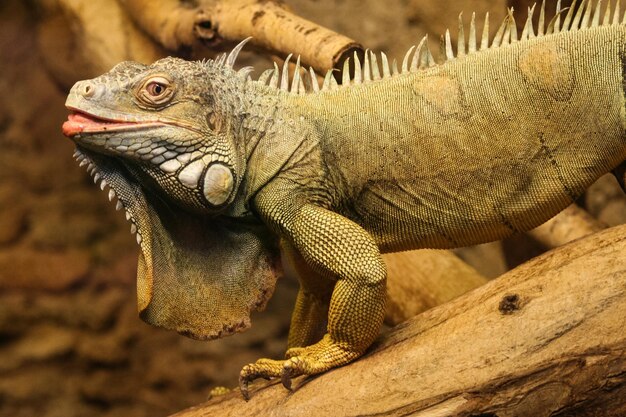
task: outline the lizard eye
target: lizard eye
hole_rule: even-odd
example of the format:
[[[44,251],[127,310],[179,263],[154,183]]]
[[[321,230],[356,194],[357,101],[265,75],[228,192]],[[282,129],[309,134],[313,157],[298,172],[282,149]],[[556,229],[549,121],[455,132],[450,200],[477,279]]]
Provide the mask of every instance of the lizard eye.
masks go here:
[[[167,87],[165,84],[156,82],[151,82],[146,86],[146,90],[150,95],[154,97],[158,97],[164,93]]]
[[[173,95],[173,88],[169,80],[162,76],[156,76],[148,79],[144,82],[139,92],[138,96],[145,104],[152,105],[160,105],[165,104],[170,101]]]

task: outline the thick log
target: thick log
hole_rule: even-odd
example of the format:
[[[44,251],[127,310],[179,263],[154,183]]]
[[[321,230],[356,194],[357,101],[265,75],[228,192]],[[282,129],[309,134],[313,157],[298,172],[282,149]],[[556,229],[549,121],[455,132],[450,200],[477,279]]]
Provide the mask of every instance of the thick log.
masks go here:
[[[293,53],[299,55],[304,66],[309,66],[323,74],[330,69],[335,68],[341,72],[343,62],[357,52],[362,57],[364,48],[353,40],[292,13],[278,1],[256,0],[213,0],[204,2],[204,12],[201,16],[196,31],[200,38],[206,37],[203,32],[205,27],[212,38],[208,45],[213,45],[221,39],[238,40],[251,36],[256,45],[282,56]]]
[[[126,12],[116,1],[106,0],[53,0],[39,2],[41,16],[38,23],[38,46],[45,64],[58,83],[66,89],[78,80],[93,77],[103,73],[121,61],[132,60],[148,64],[166,55],[166,51],[149,37],[131,21]]]
[[[149,0],[121,0],[127,11],[134,21],[162,45],[174,51],[190,47],[199,41],[214,49],[230,48],[236,43],[248,37],[252,37],[252,44],[285,58],[290,53],[299,55],[304,66],[310,66],[322,74],[333,68],[341,70],[343,61],[357,52],[362,56],[363,48],[353,40],[292,13],[280,1],[256,0],[202,0],[195,3],[181,2],[177,0],[169,0],[156,3]]]
[[[571,241],[594,233],[606,228],[606,225],[597,220],[586,211],[574,204],[572,204],[560,213],[540,226],[527,233],[547,248],[552,248],[560,246]]]
[[[615,176],[611,174],[607,174],[599,179],[585,192],[585,205],[590,214],[604,223],[610,226],[614,226],[626,223],[626,195]]]
[[[385,322],[390,325],[397,325],[422,312],[451,300],[473,289],[485,284],[488,280],[473,268],[449,251],[439,250],[419,250],[415,251],[391,253],[383,255],[387,268],[387,290],[388,296],[386,317]]]
[[[204,44],[215,50],[228,50],[243,39],[253,37],[250,44],[283,58],[292,53],[298,54],[304,67],[310,66],[322,74],[335,67],[339,78],[345,60],[356,52],[362,57],[363,48],[353,40],[294,14],[279,2],[263,0],[203,0],[196,2],[169,0],[156,2],[148,0],[40,0],[39,45],[46,64],[62,86],[69,87],[78,79],[90,78],[105,72],[120,61],[131,60],[147,63],[171,54],[189,57],[193,48]]]
[[[618,226],[581,239],[546,253],[467,294],[418,316],[393,329],[381,339],[367,356],[349,365],[313,378],[301,378],[295,381],[293,393],[274,382],[253,384],[251,401],[245,402],[237,391],[175,415],[180,417],[221,416],[337,416],[360,415],[395,416],[405,415],[422,416],[626,416],[626,259],[622,256],[626,250],[626,226]]]
[[[150,0],[118,0],[123,6],[128,15],[147,33],[160,44],[171,51],[175,51],[190,47],[198,40],[195,30],[201,10],[197,2],[183,2],[179,0],[161,0],[157,2]]]

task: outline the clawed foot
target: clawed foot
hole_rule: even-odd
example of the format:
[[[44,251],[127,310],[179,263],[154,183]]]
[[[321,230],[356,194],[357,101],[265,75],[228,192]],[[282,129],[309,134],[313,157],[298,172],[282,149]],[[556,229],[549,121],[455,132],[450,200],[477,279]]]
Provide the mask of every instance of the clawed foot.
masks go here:
[[[256,363],[247,365],[241,370],[239,380],[240,389],[244,399],[249,400],[249,392],[248,387],[249,383],[258,378],[280,378],[284,388],[291,389],[291,379],[301,375],[312,375],[321,373],[333,368],[344,365],[361,356],[362,352],[356,352],[333,342],[327,334],[320,342],[310,346],[289,349],[286,354],[286,360],[259,359]]]
[[[211,389],[208,395],[207,400],[230,393],[232,389],[226,387],[220,386],[218,386]]]

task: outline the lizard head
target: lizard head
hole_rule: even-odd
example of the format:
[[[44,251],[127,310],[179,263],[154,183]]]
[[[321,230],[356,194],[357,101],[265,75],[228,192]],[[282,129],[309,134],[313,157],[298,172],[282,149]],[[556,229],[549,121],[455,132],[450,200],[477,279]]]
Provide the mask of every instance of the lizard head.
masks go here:
[[[149,66],[133,62],[123,62],[114,67],[110,72],[91,80],[80,81],[72,87],[65,106],[73,112],[63,126],[63,133],[75,141],[80,148],[116,158],[136,175],[141,176],[163,195],[181,205],[197,211],[220,212],[234,199],[241,172],[234,142],[229,136],[229,125],[213,90],[207,63],[190,62],[174,58],[165,58]]]
[[[250,311],[262,309],[272,293],[280,268],[276,239],[255,216],[247,210],[238,195],[245,169],[245,159],[233,133],[232,103],[237,101],[235,90],[244,77],[228,65],[235,49],[227,61],[190,62],[174,58],[165,58],[149,66],[133,62],[121,62],[107,73],[94,79],[77,82],[70,91],[66,104],[71,113],[63,126],[63,132],[76,143],[76,157],[92,174],[102,189],[109,185],[109,199],[118,198],[118,209],[124,208],[141,250],[138,265],[138,303],[141,317],[151,324],[176,330],[193,338],[212,339],[243,330],[250,325]]]

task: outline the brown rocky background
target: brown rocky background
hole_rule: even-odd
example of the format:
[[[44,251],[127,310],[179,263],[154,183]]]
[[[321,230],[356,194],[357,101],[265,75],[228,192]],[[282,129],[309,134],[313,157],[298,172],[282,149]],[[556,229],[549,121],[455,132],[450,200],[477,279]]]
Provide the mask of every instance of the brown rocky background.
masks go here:
[[[0,8],[0,416],[15,417],[40,416],[164,416],[205,400],[212,386],[235,386],[240,367],[260,357],[280,357],[284,352],[291,308],[297,286],[289,277],[282,280],[266,312],[254,315],[252,331],[219,341],[199,342],[143,324],[136,315],[135,278],[137,247],[121,212],[117,212],[72,158],[73,145],[60,134],[60,126],[67,114],[63,105],[66,92],[58,78],[54,60],[71,61],[81,51],[59,49],[54,33],[39,25],[54,0],[31,1],[2,0]],[[298,14],[350,37],[368,47],[398,58],[427,31],[438,33],[446,26],[455,27],[457,11],[490,10],[503,17],[505,1],[464,0],[391,0],[384,2],[373,0],[288,0],[287,4]],[[525,236],[507,241],[458,251],[460,256],[488,277],[495,277],[542,249]],[[604,222],[615,224],[624,223],[624,198],[612,178],[605,178],[586,196],[587,208]],[[245,59],[254,63],[255,57],[249,54]],[[518,9],[527,7],[521,2],[515,2]],[[257,65],[267,67],[266,57]]]

